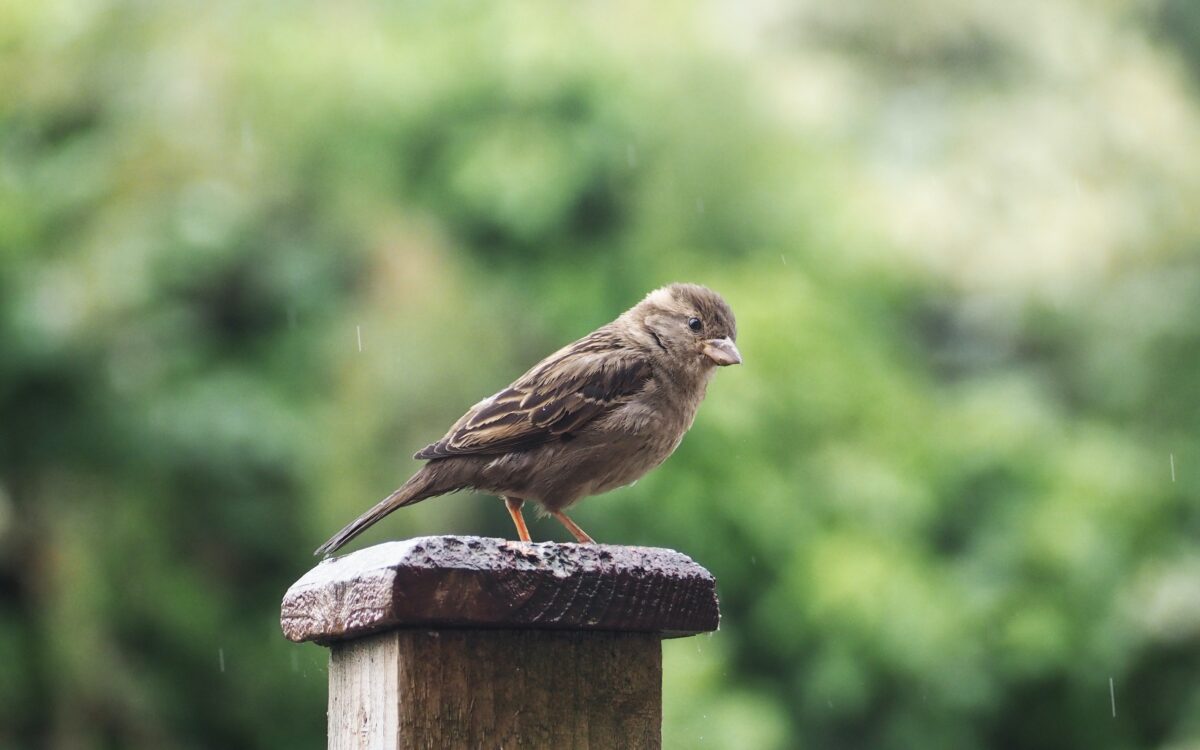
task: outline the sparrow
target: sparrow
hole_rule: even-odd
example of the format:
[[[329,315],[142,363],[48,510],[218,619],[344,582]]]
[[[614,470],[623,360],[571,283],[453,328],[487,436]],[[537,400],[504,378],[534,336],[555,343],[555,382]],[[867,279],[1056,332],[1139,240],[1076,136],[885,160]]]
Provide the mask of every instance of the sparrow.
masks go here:
[[[503,499],[522,542],[531,541],[521,510],[525,500],[533,501],[562,523],[580,544],[595,541],[563,512],[580,499],[633,483],[671,455],[691,425],[717,367],[741,364],[734,314],[720,294],[700,285],[676,283],[655,290],[618,318],[543,359],[506,388],[474,405],[437,441],[417,452],[413,458],[428,461],[408,481],[317,548],[316,555],[331,554],[394,510],[440,495],[467,489],[494,494]]]

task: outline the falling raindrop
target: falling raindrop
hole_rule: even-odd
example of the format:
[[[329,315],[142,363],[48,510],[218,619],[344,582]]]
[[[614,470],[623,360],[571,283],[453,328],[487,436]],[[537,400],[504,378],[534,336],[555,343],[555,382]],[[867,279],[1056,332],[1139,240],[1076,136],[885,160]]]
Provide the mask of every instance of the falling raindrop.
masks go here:
[[[225,659],[224,652],[223,648],[219,648],[218,651],[219,665],[219,669],[221,673],[225,673]]]

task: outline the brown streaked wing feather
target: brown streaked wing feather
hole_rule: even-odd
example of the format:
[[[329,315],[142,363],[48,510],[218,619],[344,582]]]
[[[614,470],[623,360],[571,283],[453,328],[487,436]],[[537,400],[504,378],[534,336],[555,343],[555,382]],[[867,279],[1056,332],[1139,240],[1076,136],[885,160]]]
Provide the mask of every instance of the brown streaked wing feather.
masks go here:
[[[651,376],[650,364],[635,352],[622,352],[623,347],[611,332],[602,329],[568,346],[539,363],[506,389],[468,411],[441,440],[426,447],[414,456],[418,459],[432,459],[457,455],[498,453],[534,445],[581,428],[642,389]]]

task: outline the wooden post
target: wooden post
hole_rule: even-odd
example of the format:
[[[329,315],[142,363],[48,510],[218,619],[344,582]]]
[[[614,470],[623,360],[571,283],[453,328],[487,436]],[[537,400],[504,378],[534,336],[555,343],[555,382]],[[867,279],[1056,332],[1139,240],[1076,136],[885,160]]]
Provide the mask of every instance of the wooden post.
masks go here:
[[[282,632],[294,642],[313,641],[330,647],[328,734],[329,750],[423,748],[659,748],[661,744],[661,639],[715,630],[720,620],[713,577],[690,558],[667,549],[600,545],[528,544],[497,539],[449,536],[386,543],[323,562],[289,588],[282,605]]]

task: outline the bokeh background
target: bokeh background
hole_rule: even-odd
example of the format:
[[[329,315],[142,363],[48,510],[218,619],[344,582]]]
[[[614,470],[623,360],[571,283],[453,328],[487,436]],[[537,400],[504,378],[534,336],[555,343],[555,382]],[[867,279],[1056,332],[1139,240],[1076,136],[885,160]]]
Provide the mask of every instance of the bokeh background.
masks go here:
[[[282,591],[314,563],[310,550],[414,470],[410,454],[541,356],[612,318],[659,284],[686,279],[718,288],[736,309],[745,366],[720,371],[694,427],[672,460],[635,486],[583,503],[575,518],[602,541],[677,547],[717,575],[725,614],[719,634],[665,643],[665,742],[671,748],[1200,748],[1200,6],[1190,0],[447,3],[443,2],[184,3],[21,0],[0,4],[0,746],[7,748],[272,748],[324,746],[325,651],[284,642],[276,622]],[[508,516],[492,497],[460,494],[401,511],[362,542],[441,532],[511,536]],[[541,520],[534,536],[566,540],[556,522]]]

